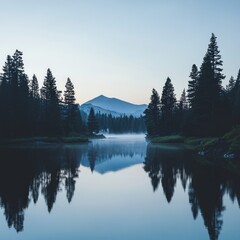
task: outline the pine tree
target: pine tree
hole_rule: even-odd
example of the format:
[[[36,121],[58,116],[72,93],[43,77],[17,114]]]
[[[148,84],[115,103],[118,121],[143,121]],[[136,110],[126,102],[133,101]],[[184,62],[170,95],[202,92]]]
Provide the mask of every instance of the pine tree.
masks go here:
[[[78,105],[76,104],[75,103],[75,95],[74,86],[71,81],[70,78],[68,78],[65,86],[66,90],[64,92],[64,102],[66,110],[65,117],[64,116],[65,122],[65,131],[67,135],[71,134],[72,133],[78,133],[83,132],[83,124],[81,116]]]
[[[182,110],[187,110],[188,108],[188,104],[186,94],[185,88],[182,93],[179,101],[179,105],[178,108]]]
[[[29,128],[28,128],[30,120],[30,116],[29,95],[29,81],[27,76],[24,71],[24,65],[23,61],[22,56],[23,55],[21,51],[16,50],[12,57],[11,70],[10,86],[11,96],[11,104],[13,112],[13,120],[12,118],[13,124],[12,128],[13,132],[13,136],[17,137],[20,136],[25,136],[29,134]]]
[[[151,100],[147,108],[144,112],[144,116],[147,132],[147,134],[149,137],[158,135],[159,134],[159,130],[160,112],[160,99],[158,93],[154,88],[152,91]]]
[[[41,94],[43,99],[47,101],[48,101],[49,104],[54,104],[58,103],[59,99],[58,98],[59,96],[56,84],[56,81],[52,74],[51,70],[49,69],[47,69],[47,75],[46,75],[44,80],[43,87],[41,89]]]
[[[185,128],[187,114],[189,111],[189,105],[187,100],[185,88],[182,93],[179,101],[176,107],[176,111],[174,113],[174,119],[175,131],[178,133],[182,133],[184,130],[184,126]]]
[[[76,104],[75,103],[75,99],[76,101],[75,96],[74,87],[70,79],[71,78],[68,78],[65,86],[66,90],[64,92],[64,100],[65,104],[70,105]]]
[[[30,113],[31,119],[30,123],[31,131],[31,135],[37,135],[39,134],[40,112],[40,108],[41,104],[40,100],[39,87],[37,78],[35,74],[34,74],[31,81],[30,82]]]
[[[190,107],[192,107],[194,101],[196,89],[197,87],[199,75],[199,72],[197,66],[194,64],[193,63],[192,70],[189,77],[192,79],[190,81],[189,79],[188,85],[187,96],[189,103]]]
[[[31,81],[30,86],[30,92],[31,98],[35,99],[39,99],[40,98],[39,89],[38,81],[36,75],[34,74]]]
[[[14,124],[13,119],[14,111],[11,98],[12,98],[12,94],[10,90],[10,83],[12,72],[11,67],[12,69],[12,60],[11,56],[8,55],[5,64],[3,68],[3,72],[0,79],[1,80],[0,85],[0,133],[0,137],[10,137],[12,134],[12,125]]]
[[[95,133],[98,133],[99,131],[99,125],[96,117],[94,111],[94,110],[91,106],[90,112],[88,118],[87,125],[90,136],[91,135]]]
[[[234,120],[234,124],[240,124],[240,68],[239,70],[235,84],[233,91],[233,112]]]
[[[226,91],[229,93],[234,89],[236,82],[234,78],[233,77],[232,75],[229,80],[229,82],[227,86],[226,87]]]
[[[211,134],[212,125],[213,119],[213,114],[216,96],[216,90],[214,82],[213,73],[209,56],[207,53],[200,68],[199,81],[196,91],[195,100],[193,103],[192,110],[193,114],[192,119],[193,117],[193,124],[197,124],[195,125],[193,130],[195,132],[192,134],[202,135],[206,135]]]
[[[24,66],[22,57],[23,53],[17,50],[16,50],[12,58],[12,75],[10,84],[14,95],[17,97],[17,93],[19,85],[20,85],[21,79],[24,74]]]
[[[161,99],[161,112],[162,130],[162,134],[172,134],[174,130],[174,120],[173,116],[174,110],[176,106],[176,98],[174,92],[174,88],[171,82],[171,79],[168,77],[163,88]]]
[[[200,69],[198,83],[196,88],[194,100],[192,104],[192,120],[193,128],[192,126],[193,134],[206,135],[219,135],[223,129],[223,125],[222,116],[223,112],[221,108],[222,96],[223,94],[221,82],[225,77],[222,73],[222,62],[220,52],[216,42],[216,38],[213,33],[208,48],[207,52],[204,58]]]
[[[161,99],[161,110],[163,114],[172,113],[176,103],[176,98],[174,92],[174,88],[171,82],[171,79],[168,77],[163,88]]]
[[[211,65],[213,72],[214,76],[213,74],[214,82],[215,82],[217,87],[218,87],[218,92],[220,93],[222,89],[222,80],[226,78],[225,77],[222,73],[223,69],[222,68],[223,63],[221,59],[220,51],[218,49],[216,38],[216,37],[212,32],[212,34],[208,48],[207,53],[209,57]]]
[[[236,82],[235,87],[239,87],[240,85],[240,70],[239,68],[238,74],[236,80]]]
[[[41,89],[42,104],[43,110],[42,118],[43,130],[47,135],[54,136],[60,134],[60,126],[61,122],[59,104],[59,93],[57,89],[55,78],[54,78],[50,69],[47,69],[47,74],[44,80],[43,86]]]

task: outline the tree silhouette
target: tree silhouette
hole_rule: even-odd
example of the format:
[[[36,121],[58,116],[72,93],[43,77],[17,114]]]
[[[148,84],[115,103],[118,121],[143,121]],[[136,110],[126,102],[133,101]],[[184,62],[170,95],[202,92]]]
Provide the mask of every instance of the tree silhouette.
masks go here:
[[[174,92],[174,88],[171,82],[171,79],[168,77],[163,88],[161,99],[161,119],[162,129],[161,131],[163,135],[172,134],[170,133],[174,132],[174,118],[173,120],[174,111],[176,104],[176,98]]]
[[[50,69],[48,69],[44,81],[43,86],[41,89],[41,96],[43,100],[43,128],[45,133],[50,136],[55,136],[60,134],[60,119],[59,98],[59,93],[57,89],[55,78],[54,78]]]
[[[195,96],[198,83],[199,76],[199,72],[197,67],[194,63],[192,66],[192,69],[189,77],[192,79],[188,81],[188,87],[187,94],[188,92],[187,96],[189,103],[190,107],[192,107],[194,100]]]
[[[99,125],[97,119],[95,115],[93,107],[92,109],[91,107],[90,112],[88,118],[87,124],[88,128],[89,135],[90,133],[91,135],[95,133],[98,133],[99,131]]]
[[[156,90],[154,88],[152,91],[151,100],[147,108],[144,112],[145,115],[144,115],[147,131],[148,136],[155,136],[159,134],[159,130],[160,112],[160,101],[159,96]]]

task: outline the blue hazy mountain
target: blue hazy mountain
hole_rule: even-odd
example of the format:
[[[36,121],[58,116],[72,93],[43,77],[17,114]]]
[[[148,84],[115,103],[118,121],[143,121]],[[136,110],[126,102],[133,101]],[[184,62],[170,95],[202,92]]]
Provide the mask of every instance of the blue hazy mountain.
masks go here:
[[[106,139],[98,140],[94,140],[88,144],[88,147],[83,147],[83,152],[81,160],[81,165],[88,167],[93,171],[103,174],[111,172],[116,172],[138,164],[142,164],[146,155],[146,151],[147,143],[144,139],[145,135],[125,135],[117,137],[113,135],[108,136]]]
[[[95,112],[96,113],[101,112],[99,113],[107,114],[111,114],[116,117],[124,115],[128,116],[133,115],[134,117],[138,117],[143,114],[144,110],[147,108],[147,104],[139,104],[141,105],[134,104],[115,98],[111,98],[101,95],[99,96],[86,102],[80,106],[80,110],[84,112],[88,115],[91,107],[93,107]]]

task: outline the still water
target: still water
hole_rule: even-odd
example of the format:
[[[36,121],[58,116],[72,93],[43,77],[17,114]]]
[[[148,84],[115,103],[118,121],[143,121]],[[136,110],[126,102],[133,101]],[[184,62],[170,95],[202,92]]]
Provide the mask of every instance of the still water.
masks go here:
[[[190,153],[183,146],[175,145],[153,145],[145,143],[144,136],[125,136],[119,137],[114,136],[101,140],[95,140],[88,144],[76,145],[47,145],[39,143],[29,146],[0,148],[0,239],[12,240],[49,239],[119,240],[192,239],[240,239],[240,177],[222,170],[217,170],[212,167],[200,165],[194,161]]]

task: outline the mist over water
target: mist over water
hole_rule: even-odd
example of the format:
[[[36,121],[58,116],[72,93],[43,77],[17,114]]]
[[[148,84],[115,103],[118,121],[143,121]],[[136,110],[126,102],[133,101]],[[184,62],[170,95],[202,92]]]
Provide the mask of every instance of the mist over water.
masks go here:
[[[140,134],[105,134],[106,138],[109,139],[114,140],[112,139],[120,141],[121,140],[135,141],[136,140],[140,141],[144,141],[146,136],[147,135],[142,133]]]
[[[196,164],[192,157],[191,153],[180,145],[150,145],[145,140],[145,135],[107,135],[107,139],[93,140],[89,144],[49,145],[30,145],[0,149],[0,201],[1,205],[0,218],[1,228],[0,239],[95,239],[143,239],[240,239],[239,227],[240,219],[240,177],[222,170]]]

